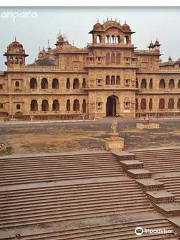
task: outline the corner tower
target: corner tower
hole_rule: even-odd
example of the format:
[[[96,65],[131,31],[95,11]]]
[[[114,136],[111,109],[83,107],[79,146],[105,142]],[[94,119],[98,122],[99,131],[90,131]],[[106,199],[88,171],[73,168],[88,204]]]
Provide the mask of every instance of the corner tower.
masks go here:
[[[7,61],[5,63],[7,66],[7,68],[20,68],[25,66],[25,59],[28,55],[26,54],[24,48],[23,50],[23,45],[16,41],[16,37],[14,41],[7,47],[7,52],[3,55],[7,57]]]

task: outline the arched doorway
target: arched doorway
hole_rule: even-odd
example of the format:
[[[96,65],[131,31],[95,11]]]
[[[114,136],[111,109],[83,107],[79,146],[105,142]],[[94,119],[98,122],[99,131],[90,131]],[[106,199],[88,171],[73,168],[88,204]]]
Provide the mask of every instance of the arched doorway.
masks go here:
[[[109,96],[107,99],[106,108],[106,114],[107,118],[109,116],[116,116],[118,115],[117,111],[118,99],[117,97],[112,95],[113,96]]]

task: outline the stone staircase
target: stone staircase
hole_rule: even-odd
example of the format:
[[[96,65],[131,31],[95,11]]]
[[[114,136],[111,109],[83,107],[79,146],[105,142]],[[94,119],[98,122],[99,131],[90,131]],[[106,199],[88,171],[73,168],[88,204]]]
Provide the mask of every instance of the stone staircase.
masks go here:
[[[97,151],[92,153],[90,152],[80,152],[77,154],[50,155],[46,156],[36,155],[38,156],[24,157],[8,157],[0,158],[0,187],[2,186],[22,184],[46,182],[72,180],[87,178],[112,177],[116,177],[123,176],[123,172],[121,167],[113,156],[105,151]]]
[[[146,234],[141,236],[135,235],[135,228],[139,226],[143,228],[152,229],[165,228],[172,229],[172,225],[168,221],[163,215],[154,210],[153,206],[164,203],[160,201],[151,204],[147,196],[155,192],[165,191],[163,183],[156,184],[157,180],[152,180],[152,174],[145,169],[143,162],[134,159],[134,154],[130,153],[122,152],[120,156],[103,151],[98,151],[94,152],[87,152],[62,154],[43,156],[10,157],[0,157],[0,239],[7,240],[46,240],[129,240],[134,239],[153,240],[164,239],[173,240],[178,239],[173,233],[163,234]],[[167,205],[171,199],[167,200]]]
[[[119,223],[115,222],[111,224],[107,224],[96,226],[92,225],[88,227],[86,226],[82,226],[78,228],[69,229],[67,228],[65,232],[65,230],[57,229],[49,231],[47,230],[43,232],[36,234],[34,230],[30,235],[27,231],[23,236],[17,234],[15,237],[11,237],[10,240],[19,240],[17,239],[26,240],[175,240],[179,239],[175,237],[174,234],[158,234],[160,233],[148,234],[139,236],[134,233],[134,229],[138,226],[148,229],[160,229],[158,228],[167,229],[171,229],[171,225],[168,221],[159,217],[155,219],[147,219],[147,221],[138,220],[132,221],[132,220],[127,223],[119,221]],[[8,240],[10,238],[4,239],[4,240]]]
[[[177,170],[180,170],[180,148],[175,149],[173,147],[172,149],[152,150],[145,150],[131,152],[131,158],[124,160],[125,151],[121,157],[121,153],[113,153],[121,164],[124,170],[130,177],[134,178],[141,187],[146,194],[149,199],[156,210],[161,213],[168,218],[168,220],[172,223],[176,230],[176,232],[180,233],[180,206],[179,202],[180,198],[180,174],[177,173],[178,176],[171,178],[172,175],[171,172],[177,172]],[[169,177],[165,177],[161,176],[164,168],[168,171]],[[154,156],[156,156],[156,164],[155,161]],[[143,168],[147,166],[148,170]],[[172,159],[173,157],[173,161],[169,161]],[[159,177],[158,176],[159,173],[161,173]],[[155,175],[156,179],[153,178]],[[157,174],[152,174],[154,172]]]

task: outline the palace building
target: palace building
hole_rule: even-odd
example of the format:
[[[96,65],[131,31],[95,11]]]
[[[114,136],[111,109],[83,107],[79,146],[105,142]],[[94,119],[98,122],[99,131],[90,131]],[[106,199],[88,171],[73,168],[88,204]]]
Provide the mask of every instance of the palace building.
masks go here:
[[[6,63],[7,67],[6,71],[0,72],[0,114],[11,117],[29,119],[33,116],[34,119],[79,119],[86,118],[88,119],[101,118],[108,116],[116,116],[128,118],[133,118],[148,115],[153,117],[170,116],[176,116],[180,115],[180,60],[174,61],[169,57],[168,62],[161,62],[160,44],[158,40],[150,43],[147,50],[137,50],[132,43],[132,36],[134,33],[128,24],[121,24],[115,20],[108,20],[102,24],[98,22],[93,26],[93,30],[89,32],[92,36],[92,42],[82,49],[76,47],[72,45],[59,34],[54,48],[49,47],[39,52],[38,57],[33,64],[27,65],[25,61],[28,56],[25,51],[22,44],[15,40],[8,47],[4,55],[7,59]]]

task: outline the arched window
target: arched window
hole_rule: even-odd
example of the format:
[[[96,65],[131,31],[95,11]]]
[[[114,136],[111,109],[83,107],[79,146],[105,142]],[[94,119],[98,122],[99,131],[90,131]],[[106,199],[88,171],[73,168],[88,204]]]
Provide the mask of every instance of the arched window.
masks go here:
[[[21,105],[19,104],[17,104],[16,107],[16,109],[20,110],[21,109]]]
[[[116,58],[116,64],[120,64],[120,53],[117,53]]]
[[[142,79],[141,82],[141,87],[142,89],[146,89],[147,86],[146,79]]]
[[[115,63],[115,53],[112,53],[111,56],[111,63]]]
[[[73,111],[79,111],[79,100],[77,99],[75,99],[73,105]]]
[[[110,76],[108,74],[106,77],[106,85],[110,85]]]
[[[82,112],[85,113],[86,113],[86,101],[87,100],[83,99],[82,108]]]
[[[117,36],[117,42],[119,45],[120,41],[120,36]]]
[[[59,106],[59,101],[57,100],[53,100],[52,109],[54,111],[59,111],[60,105]]]
[[[149,110],[152,110],[153,109],[153,105],[152,98],[150,98],[149,103]]]
[[[165,89],[165,80],[163,79],[161,79],[159,83],[159,89]]]
[[[125,36],[124,41],[125,44],[127,45],[129,42],[129,37],[127,36]]]
[[[100,44],[101,42],[101,38],[102,40],[101,35],[97,35],[97,44]]]
[[[84,77],[83,80],[82,87],[85,88],[86,88],[86,79]]]
[[[160,99],[159,102],[159,109],[164,109],[165,107],[165,100],[164,99]]]
[[[57,78],[54,78],[52,82],[52,88],[55,89],[59,89],[59,82]]]
[[[153,89],[153,79],[150,79],[149,85],[149,89]]]
[[[18,57],[15,57],[15,64],[18,64]]]
[[[110,38],[108,34],[105,39],[105,43],[108,44],[110,40]]]
[[[170,98],[168,104],[168,109],[174,109],[174,99]]]
[[[42,111],[48,111],[49,109],[49,105],[47,100],[43,100],[42,103]]]
[[[3,85],[1,83],[0,85],[0,90],[2,90],[3,89]]]
[[[115,76],[111,76],[111,85],[115,85]]]
[[[141,109],[144,110],[146,109],[146,99],[142,99],[141,102]]]
[[[138,79],[136,79],[136,88],[138,88]]]
[[[15,83],[15,87],[19,87],[20,86],[19,81],[16,81]]]
[[[170,79],[169,84],[169,88],[172,89],[175,87],[174,80],[175,79]]]
[[[107,53],[106,56],[106,65],[109,65],[110,63],[110,53]]]
[[[38,111],[38,104],[36,100],[32,100],[30,106],[30,110],[33,111]]]
[[[70,111],[70,100],[68,98],[66,105],[66,110],[69,111]]]
[[[48,89],[48,82],[46,78],[43,78],[41,82],[41,89]]]
[[[37,80],[35,78],[31,78],[30,81],[30,89],[37,89]]]
[[[70,89],[70,80],[71,79],[67,78],[66,83],[66,89]]]
[[[73,89],[79,89],[79,79],[75,78],[73,82]]]
[[[180,79],[178,82],[178,88],[180,88]]]
[[[119,74],[116,78],[116,84],[119,85],[120,85],[120,78]]]
[[[180,111],[180,99],[179,97],[177,104],[177,109],[179,109]]]
[[[138,109],[138,99],[136,98],[135,103],[135,107],[137,111]]]
[[[115,37],[116,36],[112,35],[112,42],[114,45],[115,41]]]

